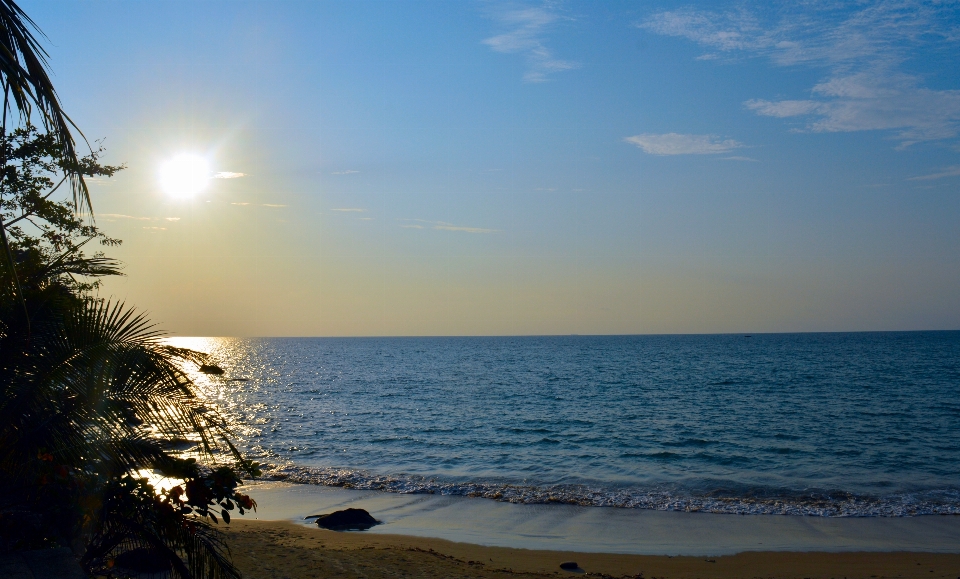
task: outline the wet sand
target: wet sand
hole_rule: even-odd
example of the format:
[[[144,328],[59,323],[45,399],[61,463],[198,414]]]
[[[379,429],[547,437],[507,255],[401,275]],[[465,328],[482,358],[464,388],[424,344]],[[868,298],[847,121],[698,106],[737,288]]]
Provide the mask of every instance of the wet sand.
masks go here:
[[[753,551],[851,552],[886,551],[942,552],[960,554],[960,516],[944,516],[839,518],[772,515],[735,515],[546,504],[513,504],[478,498],[421,494],[401,494],[274,482],[248,486],[244,488],[261,506],[251,518],[302,523],[306,515],[327,513],[350,507],[366,509],[382,523],[366,533],[427,537],[494,547],[511,547],[536,550],[709,557]]]
[[[846,518],[723,515],[557,505],[520,505],[462,497],[402,494],[269,482],[244,487],[259,503],[258,511],[224,526],[235,561],[247,579],[368,578],[416,577],[431,578],[464,577],[521,578],[571,576],[666,578],[805,578],[842,579],[891,577],[960,578],[960,517]],[[306,515],[326,513],[349,507],[364,508],[383,523],[365,532],[333,532],[304,521]],[[559,569],[559,563],[574,560],[581,567],[572,572]]]
[[[713,557],[684,556],[680,557],[531,550],[457,543],[435,538],[369,533],[340,533],[283,521],[234,520],[226,529],[234,559],[247,579],[368,578],[420,577],[427,578],[467,577],[524,578],[586,575],[611,577],[676,578],[868,578],[891,577],[918,578],[960,578],[960,554],[938,553],[872,552],[823,553],[819,552],[753,552]],[[559,563],[573,560],[581,567],[573,572],[560,570]]]

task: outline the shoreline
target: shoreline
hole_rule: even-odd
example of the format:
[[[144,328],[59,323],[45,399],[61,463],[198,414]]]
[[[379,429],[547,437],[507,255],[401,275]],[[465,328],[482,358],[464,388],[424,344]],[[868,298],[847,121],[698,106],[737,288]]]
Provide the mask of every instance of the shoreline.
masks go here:
[[[477,498],[423,494],[403,494],[279,482],[263,482],[245,485],[243,490],[259,502],[258,512],[243,518],[282,522],[316,531],[303,517],[351,507],[364,508],[382,523],[361,535],[440,539],[492,548],[505,547],[544,551],[612,554],[712,557],[751,552],[919,552],[960,555],[960,516],[945,515],[887,518],[842,518],[777,515],[736,515],[561,505],[513,504]]]
[[[366,532],[335,532],[285,521],[249,520],[236,519],[229,525],[220,527],[226,531],[234,561],[247,579],[338,577],[346,578],[417,577],[434,578],[455,577],[536,578],[583,574],[612,578],[699,578],[725,579],[763,577],[772,578],[822,578],[844,577],[848,579],[877,577],[952,578],[960,574],[960,553],[876,552],[749,552],[717,557],[647,555],[535,550],[485,546],[426,537]],[[559,563],[574,560],[580,567],[573,571],[560,570]]]
[[[746,491],[739,496],[734,492],[716,496],[663,490],[590,486],[580,483],[560,484],[510,483],[487,480],[465,481],[446,480],[418,475],[375,475],[357,469],[333,468],[289,464],[281,467],[274,465],[264,466],[270,480],[294,483],[406,494],[430,494],[485,498],[518,504],[564,504],[595,507],[609,507],[745,515],[782,515],[844,517],[894,517],[924,515],[960,515],[959,489],[943,487],[883,494],[862,494],[822,489],[809,489],[804,492],[784,493],[783,489],[767,495],[761,488]]]

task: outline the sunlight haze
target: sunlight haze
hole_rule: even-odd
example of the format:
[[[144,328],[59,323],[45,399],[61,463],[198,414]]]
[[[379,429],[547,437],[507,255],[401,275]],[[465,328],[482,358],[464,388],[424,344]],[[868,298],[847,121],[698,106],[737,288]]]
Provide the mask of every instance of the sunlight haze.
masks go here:
[[[807,4],[772,9],[768,3],[598,2],[51,2],[32,0],[21,5],[50,38],[50,62],[64,107],[90,142],[103,139],[106,162],[128,166],[114,178],[90,181],[96,224],[125,243],[109,254],[125,261],[127,277],[108,280],[100,294],[135,304],[171,334],[213,336],[336,336],[695,333],[953,329],[960,327],[960,13],[956,3]]]

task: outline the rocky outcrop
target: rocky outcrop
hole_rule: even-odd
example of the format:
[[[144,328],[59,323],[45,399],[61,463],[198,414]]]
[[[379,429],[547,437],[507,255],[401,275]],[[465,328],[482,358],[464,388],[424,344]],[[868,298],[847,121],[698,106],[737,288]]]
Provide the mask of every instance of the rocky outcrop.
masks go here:
[[[323,515],[317,515],[316,523],[320,527],[332,530],[342,531],[351,530],[366,530],[380,523],[374,518],[365,509],[350,508]]]
[[[199,367],[199,371],[203,373],[209,374],[220,375],[224,374],[224,370],[218,366],[213,364],[204,364]]]

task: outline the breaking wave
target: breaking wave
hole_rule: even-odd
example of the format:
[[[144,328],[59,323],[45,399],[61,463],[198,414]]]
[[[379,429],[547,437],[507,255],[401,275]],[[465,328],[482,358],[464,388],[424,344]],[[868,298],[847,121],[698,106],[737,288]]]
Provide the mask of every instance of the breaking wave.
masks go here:
[[[590,507],[608,507],[747,515],[790,515],[832,517],[896,517],[926,515],[960,515],[960,489],[929,490],[917,493],[903,493],[884,496],[864,496],[841,491],[818,491],[796,492],[768,489],[748,489],[738,496],[726,491],[717,491],[695,494],[677,489],[597,488],[586,485],[547,485],[541,486],[492,482],[457,482],[413,475],[377,475],[350,469],[266,465],[263,478],[296,483],[407,494],[428,494],[473,497],[520,504],[563,504]]]

